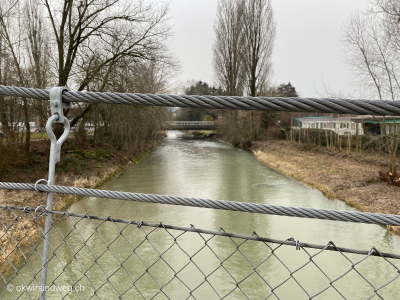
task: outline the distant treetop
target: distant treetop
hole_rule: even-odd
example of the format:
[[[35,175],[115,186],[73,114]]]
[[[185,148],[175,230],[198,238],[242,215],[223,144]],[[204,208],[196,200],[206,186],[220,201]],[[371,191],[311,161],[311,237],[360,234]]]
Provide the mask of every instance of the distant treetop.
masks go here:
[[[196,82],[189,87],[185,89],[185,94],[188,95],[223,95],[225,94],[223,90],[214,86],[210,86],[208,83],[200,81]]]
[[[280,97],[298,97],[298,95],[295,87],[289,82],[287,84],[283,83],[279,85],[276,89],[275,94],[275,96]]]

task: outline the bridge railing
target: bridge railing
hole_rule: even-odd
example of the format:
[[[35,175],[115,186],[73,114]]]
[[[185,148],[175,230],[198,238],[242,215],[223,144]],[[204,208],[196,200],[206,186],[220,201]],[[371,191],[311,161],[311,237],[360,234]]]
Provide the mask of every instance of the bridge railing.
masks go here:
[[[74,213],[54,211],[52,207],[53,194],[58,193],[133,201],[228,210],[251,213],[396,226],[400,226],[400,216],[392,215],[267,205],[246,202],[224,201],[66,187],[54,185],[54,167],[60,157],[62,143],[68,135],[69,124],[61,109],[53,112],[46,128],[51,140],[51,151],[49,167],[49,177],[46,184],[7,183],[1,182],[0,189],[23,190],[48,193],[47,206],[31,207],[12,207],[8,205],[0,205],[0,276],[2,280],[0,291],[0,299],[39,298],[110,299],[118,298],[137,299],[371,299],[395,299],[400,293],[400,254],[383,253],[374,247],[366,250],[343,248],[330,241],[325,245],[316,245],[293,239],[277,240],[255,234],[245,235],[218,230],[211,230],[165,225],[173,220],[163,220],[156,224],[135,220],[116,219],[111,216],[93,216],[86,213]],[[400,115],[400,104],[394,101],[346,100],[333,99],[196,96],[71,92],[59,88],[51,91],[0,86],[0,94],[11,96],[51,100],[52,108],[62,107],[64,102],[108,103],[114,104],[220,108],[229,109],[303,111],[380,115]],[[63,122],[66,130],[60,139],[56,140],[51,128],[54,122]],[[374,268],[378,259],[383,262],[384,270]],[[338,260],[344,260],[346,267],[338,264]],[[314,271],[311,277],[308,273],[311,267]]]
[[[214,126],[215,122],[213,121],[167,121],[166,124],[172,126],[187,126],[185,125],[194,126]]]

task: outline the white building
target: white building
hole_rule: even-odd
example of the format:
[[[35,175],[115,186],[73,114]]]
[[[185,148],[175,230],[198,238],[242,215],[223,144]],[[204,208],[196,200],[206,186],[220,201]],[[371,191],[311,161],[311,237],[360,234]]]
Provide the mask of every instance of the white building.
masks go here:
[[[324,116],[320,117],[313,117],[293,118],[293,124],[295,129],[316,129],[331,130],[340,135],[357,135],[357,126],[358,128],[358,135],[364,135],[363,129],[363,125],[360,123],[356,123],[352,121],[350,117],[337,117]]]

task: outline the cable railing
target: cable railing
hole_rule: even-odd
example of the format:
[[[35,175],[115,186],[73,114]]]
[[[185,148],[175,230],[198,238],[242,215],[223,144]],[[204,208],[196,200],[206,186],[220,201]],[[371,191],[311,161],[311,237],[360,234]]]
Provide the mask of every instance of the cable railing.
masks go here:
[[[62,87],[48,90],[0,86],[0,95],[50,100],[52,115],[45,127],[51,142],[48,180],[38,180],[35,184],[0,182],[0,189],[21,190],[47,194],[47,205],[34,208],[0,205],[0,295],[1,299],[39,298],[108,299],[284,299],[394,299],[400,294],[400,254],[383,252],[371,246],[370,250],[345,248],[330,241],[325,245],[312,244],[292,238],[281,240],[258,236],[255,232],[249,235],[196,228],[171,225],[150,223],[142,221],[116,219],[111,216],[107,217],[53,210],[53,193],[183,206],[335,221],[400,226],[400,216],[396,215],[269,205],[249,202],[247,198],[241,202],[112,191],[60,186],[54,184],[55,165],[60,159],[62,145],[69,133],[69,121],[63,114],[63,109],[75,102],[180,107],[200,107],[226,109],[307,112],[371,115],[400,115],[400,103],[392,101],[262,97],[172,95],[72,92]],[[52,127],[55,122],[64,124],[64,133],[58,140],[55,136]],[[383,262],[385,271],[373,269],[377,259]],[[310,268],[314,270],[311,277],[307,273]],[[346,262],[339,265],[338,260]]]

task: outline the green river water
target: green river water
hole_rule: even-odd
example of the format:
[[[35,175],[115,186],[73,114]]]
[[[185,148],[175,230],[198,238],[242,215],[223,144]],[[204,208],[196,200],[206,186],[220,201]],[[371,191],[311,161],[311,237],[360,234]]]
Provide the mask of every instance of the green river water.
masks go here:
[[[207,245],[198,233],[186,233],[179,237],[176,245],[172,236],[176,237],[183,232],[159,229],[149,235],[147,240],[136,249],[136,253],[132,256],[132,248],[140,244],[146,236],[142,230],[149,232],[153,228],[130,225],[106,223],[84,220],[75,225],[75,230],[68,235],[77,220],[65,218],[56,223],[58,230],[52,230],[52,245],[61,245],[50,263],[50,274],[62,273],[63,265],[68,273],[55,278],[49,275],[49,281],[61,286],[79,280],[85,291],[78,293],[82,299],[143,299],[178,299],[218,299],[228,293],[227,299],[264,299],[271,291],[266,282],[274,287],[284,282],[269,299],[310,299],[299,284],[312,296],[329,286],[329,278],[334,279],[351,269],[351,263],[340,253],[326,251],[318,255],[307,265],[285,282],[291,272],[310,261],[308,253],[285,245],[274,251],[276,255],[263,262],[271,254],[271,250],[261,242],[246,242],[235,253],[236,245],[244,240],[221,237],[212,238]],[[331,201],[321,194],[264,166],[250,153],[217,141],[182,138],[182,133],[172,131],[159,147],[139,162],[105,184],[100,188],[110,190],[261,203],[288,206],[297,206],[341,210],[354,210],[340,201]],[[189,227],[193,224],[197,228],[218,230],[222,227],[227,232],[249,235],[254,231],[260,236],[282,240],[293,237],[301,242],[325,245],[332,240],[337,246],[367,250],[374,246],[381,251],[400,254],[400,239],[391,235],[382,226],[264,215],[216,210],[93,198],[85,198],[70,207],[69,211],[101,216]],[[313,299],[367,299],[375,293],[372,286],[379,287],[399,275],[391,263],[400,269],[400,261],[370,257],[332,284],[342,295],[331,287]],[[18,273],[27,283],[34,273],[40,271],[40,260],[37,254],[33,254]],[[379,295],[384,299],[400,299],[400,277],[379,291]],[[18,293],[13,293],[1,292],[1,299],[14,299]],[[48,299],[61,299],[59,292],[47,292]],[[153,247],[162,252],[169,249],[163,256],[163,260],[157,260],[159,256]],[[361,260],[362,256],[346,254],[354,262]],[[12,282],[15,287],[24,283],[16,277]],[[187,265],[175,278],[170,266],[176,271]],[[73,291],[67,299],[81,299]],[[204,275],[199,271],[198,266],[207,276],[208,282],[204,283]],[[157,295],[160,286],[172,279]],[[78,258],[71,264],[67,264],[74,256]],[[307,250],[310,255],[315,254],[317,250]],[[366,282],[357,272],[361,273],[370,283]],[[30,299],[25,293],[20,299]],[[147,274],[145,264],[151,267]],[[189,289],[194,290],[192,298],[189,293]],[[219,260],[225,260],[222,268]],[[252,264],[258,266],[255,273]],[[370,299],[382,299],[377,295]],[[202,235],[206,240],[212,236]],[[93,234],[96,227],[99,234]],[[273,248],[279,245],[269,244]]]

